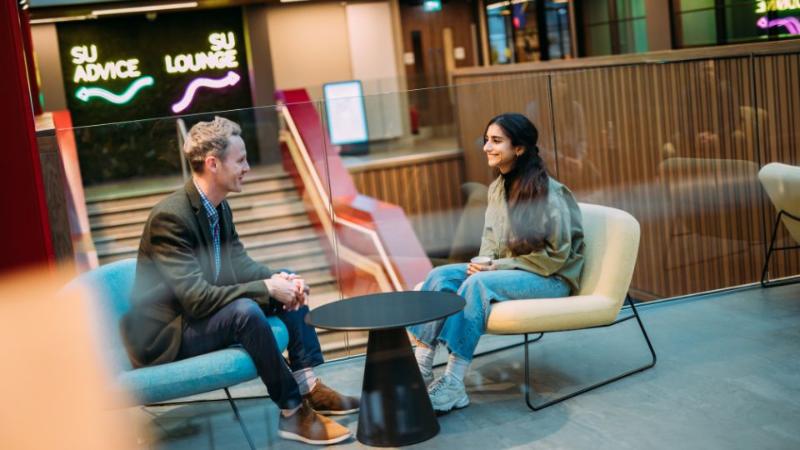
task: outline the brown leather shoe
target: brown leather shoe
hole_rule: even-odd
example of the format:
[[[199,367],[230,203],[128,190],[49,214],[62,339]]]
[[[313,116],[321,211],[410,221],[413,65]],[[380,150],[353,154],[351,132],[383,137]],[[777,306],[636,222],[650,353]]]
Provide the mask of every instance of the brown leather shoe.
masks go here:
[[[354,413],[359,411],[359,398],[343,395],[326,386],[319,379],[310,393],[304,396],[304,399],[308,400],[309,404],[317,413],[329,415],[342,415]]]
[[[351,432],[345,427],[332,420],[317,413],[310,406],[307,401],[303,401],[302,405],[295,413],[288,417],[280,416],[278,427],[278,435],[284,439],[300,441],[308,444],[317,445],[326,445],[341,442],[351,437]]]

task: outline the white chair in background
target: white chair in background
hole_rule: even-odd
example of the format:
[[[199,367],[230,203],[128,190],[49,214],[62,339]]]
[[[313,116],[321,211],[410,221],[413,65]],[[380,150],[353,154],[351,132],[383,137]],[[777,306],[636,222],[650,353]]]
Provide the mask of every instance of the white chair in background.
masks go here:
[[[775,245],[779,225],[782,221],[790,236],[796,243],[800,243],[800,167],[779,163],[770,163],[761,168],[758,175],[760,181],[777,212],[762,272],[761,285],[767,287],[786,284],[799,281],[797,277],[776,282],[770,282],[768,276],[768,266],[773,252],[787,250],[800,249],[800,245],[777,247]]]

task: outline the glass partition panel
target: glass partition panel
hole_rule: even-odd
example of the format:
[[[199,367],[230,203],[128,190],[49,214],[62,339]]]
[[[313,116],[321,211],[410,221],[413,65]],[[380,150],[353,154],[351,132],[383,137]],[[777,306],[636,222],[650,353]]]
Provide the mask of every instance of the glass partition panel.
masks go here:
[[[310,304],[312,308],[340,298],[340,291],[335,273],[333,236],[327,233],[332,220],[324,146],[317,145],[314,152],[314,139],[323,136],[322,123],[316,115],[321,105],[313,102],[296,102],[289,107],[268,107],[188,115],[58,130],[61,135],[74,135],[75,149],[62,148],[69,180],[74,223],[74,239],[84,243],[77,245],[81,258],[102,265],[123,259],[136,258],[146,221],[153,207],[173,192],[181,191],[191,178],[192,170],[182,151],[188,130],[198,122],[213,120],[215,116],[229,118],[240,126],[249,168],[231,174],[227,199],[238,236],[249,257],[275,271],[285,269],[299,274],[311,288]],[[346,340],[343,335],[319,330],[323,350],[330,355],[342,354]],[[224,284],[253,280],[241,280],[242,273],[223,272],[217,282]],[[195,249],[200,260],[208,261],[208,256]],[[317,186],[323,187],[321,196]]]
[[[651,299],[700,292],[757,281],[763,256],[763,228],[760,215],[761,193],[757,177],[759,162],[755,144],[754,103],[750,88],[752,82],[747,58],[726,59],[595,69],[553,75],[555,124],[557,138],[559,176],[577,195],[580,201],[615,206],[631,213],[640,221],[642,233],[639,255],[631,291],[636,298]],[[581,111],[584,127],[577,126],[576,111]]]
[[[136,256],[145,220],[154,204],[187,181],[191,170],[181,159],[185,131],[198,122],[221,115],[240,123],[250,165],[241,193],[232,193],[228,200],[241,241],[252,258],[274,269],[287,268],[301,275],[311,286],[311,308],[363,294],[414,289],[435,266],[468,261],[479,253],[489,185],[497,176],[483,152],[486,123],[503,112],[521,112],[538,128],[538,149],[548,173],[571,189],[579,201],[616,207],[632,213],[642,225],[641,246],[630,293],[637,299],[648,300],[713,290],[758,280],[770,216],[756,177],[760,165],[777,151],[765,133],[773,133],[780,105],[761,105],[755,100],[771,69],[751,70],[749,57],[563,71],[547,74],[507,74],[457,79],[455,85],[402,92],[402,80],[362,80],[363,96],[344,98],[347,107],[318,99],[323,88],[284,92],[281,106],[202,114],[75,128],[75,159],[64,162],[81,168],[69,183],[78,218],[91,245],[83,249],[101,264]],[[365,332],[337,333],[318,330],[327,358],[363,353],[368,338]],[[335,144],[331,132],[336,125],[366,123],[366,139]],[[779,273],[794,271],[784,260]]]
[[[326,146],[337,253],[337,274],[343,297],[410,289],[423,278],[431,266],[426,250],[439,251],[442,239],[453,230],[452,208],[460,207],[460,152],[455,137],[453,90],[446,87],[404,92],[399,91],[364,95],[357,103],[347,99],[330,100],[324,104],[323,122],[328,135]],[[369,133],[366,140],[334,145],[330,134],[337,120],[336,114],[355,114],[351,119],[360,122],[359,114],[365,114]],[[365,349],[367,333],[348,334],[350,353],[361,353]],[[365,92],[375,92],[390,85],[388,81],[363,83]],[[353,112],[341,107],[349,101]]]

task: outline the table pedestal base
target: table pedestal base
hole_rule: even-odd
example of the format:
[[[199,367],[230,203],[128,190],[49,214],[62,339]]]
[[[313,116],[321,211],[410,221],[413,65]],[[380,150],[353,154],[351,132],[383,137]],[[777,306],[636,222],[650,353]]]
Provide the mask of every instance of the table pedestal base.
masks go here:
[[[421,376],[405,328],[370,331],[362,391],[357,436],[358,441],[367,445],[383,447],[394,447],[408,445],[427,440],[436,435],[440,428]]]

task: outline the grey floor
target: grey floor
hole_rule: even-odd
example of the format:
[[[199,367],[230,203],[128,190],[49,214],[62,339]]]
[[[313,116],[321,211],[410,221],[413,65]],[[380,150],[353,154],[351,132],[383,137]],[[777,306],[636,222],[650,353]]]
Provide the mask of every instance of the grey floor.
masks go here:
[[[472,405],[440,418],[441,433],[413,448],[503,449],[512,448],[608,449],[800,449],[800,284],[766,289],[756,288],[641,307],[641,314],[660,358],[655,368],[541,411],[532,412],[525,406],[520,387],[523,372],[521,346],[475,359],[466,382]],[[649,355],[633,320],[612,328],[550,334],[530,347],[534,363],[534,387],[539,395],[549,396],[563,387],[596,379],[644,363]],[[140,448],[169,449],[246,449],[247,444],[225,401],[205,401],[186,405],[140,408],[127,413],[146,416],[150,434],[140,442]],[[267,399],[239,399],[238,403],[258,448],[309,448],[276,438],[278,409]],[[363,357],[325,365],[318,371],[327,383],[353,395],[360,391]],[[234,396],[258,395],[264,391],[256,381],[236,388]],[[484,337],[482,348],[501,345],[517,338]],[[355,432],[357,415],[338,420]],[[352,439],[338,448],[360,448],[364,445]]]

